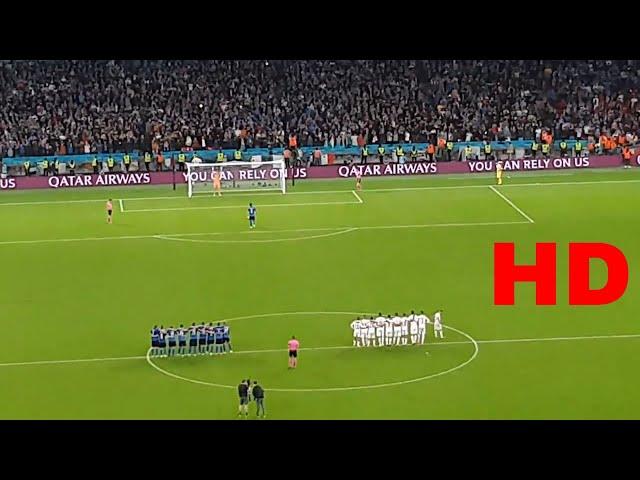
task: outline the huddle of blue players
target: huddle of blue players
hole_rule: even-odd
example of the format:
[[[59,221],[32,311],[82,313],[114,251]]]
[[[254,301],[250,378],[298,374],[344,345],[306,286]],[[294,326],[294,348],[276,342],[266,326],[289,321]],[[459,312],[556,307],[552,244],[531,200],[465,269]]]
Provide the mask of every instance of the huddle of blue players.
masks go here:
[[[179,356],[208,355],[231,353],[232,349],[230,341],[230,330],[226,323],[218,323],[214,327],[213,323],[197,325],[194,323],[186,329],[182,324],[178,328],[170,327],[166,329],[162,326],[154,326],[151,332],[151,347],[150,356],[164,357]]]

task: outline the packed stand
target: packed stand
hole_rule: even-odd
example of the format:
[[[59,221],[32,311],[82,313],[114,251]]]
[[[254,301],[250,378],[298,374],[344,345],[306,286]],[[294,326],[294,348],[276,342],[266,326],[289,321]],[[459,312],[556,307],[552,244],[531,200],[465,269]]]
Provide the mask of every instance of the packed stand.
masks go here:
[[[7,61],[0,62],[0,156],[5,157],[141,151],[165,151],[178,149],[276,147],[287,146],[290,135],[295,134],[299,146],[332,146],[406,142],[435,142],[439,136],[453,142],[534,139],[540,141],[545,132],[557,139],[615,137],[623,134],[635,139],[640,133],[638,91],[640,87],[640,61],[626,61],[306,61]]]

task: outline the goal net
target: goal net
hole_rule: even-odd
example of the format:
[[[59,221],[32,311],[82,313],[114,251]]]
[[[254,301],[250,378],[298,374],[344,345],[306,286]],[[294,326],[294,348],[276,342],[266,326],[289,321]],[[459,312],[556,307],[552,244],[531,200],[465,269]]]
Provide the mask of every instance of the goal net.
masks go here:
[[[286,194],[286,173],[284,161],[242,162],[235,161],[222,163],[187,163],[188,198],[201,194],[214,194],[214,181],[217,172],[219,177],[222,191],[257,191],[276,190]]]

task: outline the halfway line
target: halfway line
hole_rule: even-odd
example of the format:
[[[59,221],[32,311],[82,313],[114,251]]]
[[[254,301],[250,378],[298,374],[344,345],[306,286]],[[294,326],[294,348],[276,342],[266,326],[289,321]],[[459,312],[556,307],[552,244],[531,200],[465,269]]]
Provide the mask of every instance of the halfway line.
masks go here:
[[[479,344],[495,344],[518,343],[583,340],[612,339],[617,339],[640,338],[640,334],[616,334],[612,335],[575,336],[561,337],[522,338],[506,339],[475,340]],[[53,360],[22,362],[0,363],[0,367],[25,366],[68,364],[110,361],[118,361],[146,359],[146,355],[138,355],[140,356],[120,357],[111,357],[87,359]],[[231,355],[286,352],[287,349],[277,348],[279,349],[269,349],[236,351]],[[330,350],[353,349],[361,348],[363,347],[346,346],[341,346],[313,347],[299,349],[302,351],[315,351]],[[427,347],[466,344],[471,344],[471,341],[456,341],[446,342],[427,343],[419,347]],[[410,344],[407,348],[411,348]]]

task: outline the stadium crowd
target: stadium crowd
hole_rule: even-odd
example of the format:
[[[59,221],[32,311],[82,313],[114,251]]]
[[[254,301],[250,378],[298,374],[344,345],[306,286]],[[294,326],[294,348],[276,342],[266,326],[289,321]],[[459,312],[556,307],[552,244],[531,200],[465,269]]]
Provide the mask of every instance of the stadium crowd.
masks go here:
[[[440,61],[87,61],[26,61],[6,60],[0,62],[0,157],[143,151],[165,151],[178,149],[276,147],[288,145],[289,135],[296,135],[298,146],[331,146],[405,142],[434,142],[442,136],[448,141],[540,139],[547,133],[557,139],[598,139],[602,136],[636,138],[640,133],[640,61]]]

